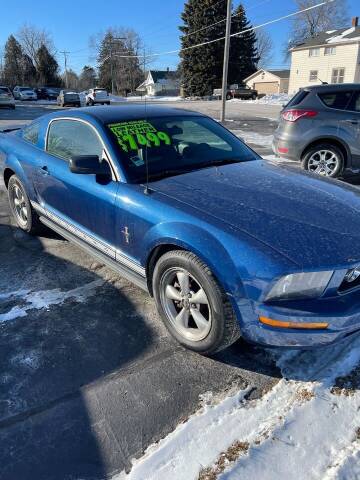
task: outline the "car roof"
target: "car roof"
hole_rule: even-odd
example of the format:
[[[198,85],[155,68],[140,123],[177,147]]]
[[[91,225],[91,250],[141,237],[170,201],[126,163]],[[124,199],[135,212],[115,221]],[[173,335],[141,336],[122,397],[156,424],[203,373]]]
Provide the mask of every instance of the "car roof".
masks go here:
[[[68,118],[71,117],[83,119],[93,119],[99,121],[104,124],[109,124],[121,121],[128,121],[163,116],[206,116],[196,112],[172,107],[152,105],[142,105],[106,106],[98,106],[78,108],[75,110],[62,111],[50,114],[46,117],[55,118],[64,117]]]
[[[343,83],[341,84],[324,84],[304,87],[303,90],[307,91],[324,92],[337,90],[341,91],[356,90],[360,90],[360,83]]]

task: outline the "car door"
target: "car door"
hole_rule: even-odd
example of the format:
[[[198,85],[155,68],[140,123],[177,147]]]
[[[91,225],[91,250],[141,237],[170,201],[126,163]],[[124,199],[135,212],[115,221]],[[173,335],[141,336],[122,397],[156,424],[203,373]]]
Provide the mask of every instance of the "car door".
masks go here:
[[[344,118],[342,123],[348,132],[351,142],[349,145],[351,151],[352,159],[352,163],[355,168],[360,168],[360,91],[355,91],[353,95],[349,105],[347,109],[347,118]]]
[[[38,160],[38,167],[36,176],[35,185],[40,206],[48,215],[52,215],[51,219],[66,228],[70,223],[72,232],[85,238],[83,234],[94,237],[108,245],[114,246],[117,242],[115,225],[116,221],[115,202],[118,189],[118,181],[110,178],[106,180],[95,175],[79,174],[72,173],[69,168],[69,159],[76,155],[95,155],[107,162],[105,148],[100,136],[94,127],[85,121],[74,119],[60,119],[50,121],[47,134],[45,149]]]

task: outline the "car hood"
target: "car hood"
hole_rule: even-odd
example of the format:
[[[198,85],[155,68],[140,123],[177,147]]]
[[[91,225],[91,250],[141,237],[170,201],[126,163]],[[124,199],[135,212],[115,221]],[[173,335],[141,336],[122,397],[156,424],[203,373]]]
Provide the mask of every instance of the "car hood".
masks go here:
[[[269,246],[302,268],[322,267],[360,262],[360,188],[354,187],[339,181],[320,177],[286,166],[280,166],[270,162],[260,161],[250,161],[241,163],[204,169],[164,179],[151,183],[151,188],[159,193],[170,197],[210,216],[221,222],[228,224]]]

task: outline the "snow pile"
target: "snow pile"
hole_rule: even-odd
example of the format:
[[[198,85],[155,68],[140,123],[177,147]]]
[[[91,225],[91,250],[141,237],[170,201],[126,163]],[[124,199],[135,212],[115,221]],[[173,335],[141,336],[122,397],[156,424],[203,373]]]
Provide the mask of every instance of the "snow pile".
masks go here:
[[[113,480],[167,480],[172,477],[181,480],[197,480],[201,471],[203,478],[218,478],[224,480],[252,479],[273,480],[283,478],[288,480],[333,479],[360,479],[360,394],[359,390],[360,368],[356,369],[359,378],[338,379],[352,371],[360,362],[360,335],[334,346],[310,351],[286,351],[278,355],[277,362],[284,376],[269,393],[256,400],[246,400],[247,389],[243,390],[215,405],[209,404],[157,444],[149,447],[143,458],[134,461],[134,467],[128,476],[122,473]],[[238,459],[234,462],[230,462],[226,453],[230,448],[238,448]],[[333,387],[336,378],[339,386]]]
[[[351,39],[345,37],[355,32],[355,27],[352,27],[348,29],[343,31],[341,34],[337,35],[331,37],[326,40],[327,43],[337,43],[347,41]],[[351,38],[352,41],[357,39],[355,38]]]
[[[279,93],[277,94],[269,94],[255,100],[244,100],[235,98],[235,99],[228,100],[228,102],[238,103],[238,102],[242,103],[243,102],[251,103],[264,104],[277,105],[281,105],[285,104],[289,102],[293,95],[291,95],[284,93]]]

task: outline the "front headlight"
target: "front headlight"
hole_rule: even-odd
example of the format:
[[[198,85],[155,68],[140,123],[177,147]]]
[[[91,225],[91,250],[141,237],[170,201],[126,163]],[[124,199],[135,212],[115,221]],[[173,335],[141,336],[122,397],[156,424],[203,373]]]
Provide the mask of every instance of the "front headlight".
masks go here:
[[[334,271],[321,271],[319,272],[310,272],[290,274],[280,278],[272,288],[266,297],[266,301],[273,300],[293,299],[300,298],[311,298],[318,297],[323,293],[329,282]]]

